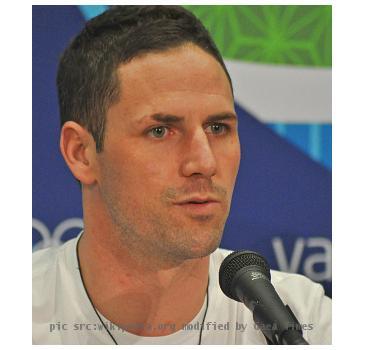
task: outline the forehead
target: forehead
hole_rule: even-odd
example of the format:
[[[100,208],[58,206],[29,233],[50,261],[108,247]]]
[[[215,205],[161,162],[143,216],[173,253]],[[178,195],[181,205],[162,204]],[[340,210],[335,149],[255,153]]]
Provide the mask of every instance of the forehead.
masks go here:
[[[210,108],[215,109],[222,104],[222,109],[233,108],[233,99],[229,82],[224,70],[215,58],[195,45],[185,45],[168,51],[153,53],[149,53],[134,59],[130,62],[119,67],[117,72],[121,86],[121,97],[118,104],[125,114],[129,112],[137,113],[153,113],[155,108],[181,108],[184,103],[186,108],[193,107]],[[171,110],[167,111],[160,110],[159,112],[172,112]]]

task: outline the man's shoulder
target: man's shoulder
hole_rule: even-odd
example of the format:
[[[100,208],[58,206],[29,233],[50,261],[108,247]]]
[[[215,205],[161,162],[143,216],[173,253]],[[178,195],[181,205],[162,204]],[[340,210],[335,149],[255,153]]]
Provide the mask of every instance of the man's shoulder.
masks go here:
[[[32,284],[33,306],[33,316],[36,318],[43,313],[51,310],[54,305],[57,296],[64,295],[59,291],[64,290],[65,285],[71,285],[73,278],[73,270],[72,268],[74,257],[73,257],[76,240],[72,239],[60,246],[47,248],[37,251],[32,254]]]
[[[276,285],[277,287],[289,285],[294,284],[301,288],[308,288],[312,287],[317,288],[322,288],[320,283],[315,282],[306,276],[301,274],[281,271],[275,270],[270,270],[272,283]]]
[[[33,252],[32,257],[32,268],[33,278],[34,278],[42,274],[56,263],[57,259],[57,256],[60,249],[60,247],[50,247],[42,249]]]
[[[69,343],[77,338],[67,338],[68,332],[64,333],[56,331],[51,331],[51,326],[61,321],[66,325],[70,325],[77,320],[80,314],[80,308],[83,300],[79,298],[77,280],[78,267],[76,253],[77,238],[68,241],[60,246],[47,248],[39,250],[33,253],[32,258],[32,307],[33,329],[33,344],[56,344]]]
[[[33,282],[38,280],[42,280],[46,274],[51,273],[55,273],[57,268],[61,264],[66,264],[67,254],[70,253],[76,242],[76,238],[70,240],[59,246],[51,247],[46,248],[35,251],[32,255],[32,270]]]

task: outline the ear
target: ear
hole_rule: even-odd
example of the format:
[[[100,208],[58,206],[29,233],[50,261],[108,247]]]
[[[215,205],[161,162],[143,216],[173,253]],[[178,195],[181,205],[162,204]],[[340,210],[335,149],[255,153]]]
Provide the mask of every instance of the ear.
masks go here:
[[[95,175],[96,159],[96,147],[92,135],[78,123],[72,121],[68,121],[62,126],[60,141],[60,149],[66,163],[74,176],[84,185],[90,185],[94,183],[96,179]]]

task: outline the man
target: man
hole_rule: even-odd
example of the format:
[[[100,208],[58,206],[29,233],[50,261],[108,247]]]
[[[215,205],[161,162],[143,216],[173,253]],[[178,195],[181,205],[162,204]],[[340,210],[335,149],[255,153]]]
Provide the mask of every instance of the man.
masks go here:
[[[242,304],[229,299],[221,292],[218,282],[218,272],[220,264],[228,252],[218,248],[229,211],[232,194],[240,160],[240,148],[231,81],[221,56],[203,25],[188,11],[176,6],[118,6],[91,20],[65,51],[60,63],[57,80],[62,124],[60,143],[61,152],[72,173],[81,184],[84,216],[84,231],[76,238],[57,248],[51,248],[35,253],[33,259],[33,343],[38,344],[266,344],[265,338],[255,326],[250,311]],[[273,284],[284,301],[289,304],[303,326],[305,338],[311,343],[330,343],[331,305],[320,286],[301,276],[272,271]]]

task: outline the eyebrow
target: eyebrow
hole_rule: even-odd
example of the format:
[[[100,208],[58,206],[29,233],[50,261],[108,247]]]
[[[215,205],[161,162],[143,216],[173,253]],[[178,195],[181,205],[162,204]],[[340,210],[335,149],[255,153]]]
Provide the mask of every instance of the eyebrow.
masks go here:
[[[172,115],[169,114],[158,113],[151,115],[150,118],[156,121],[164,123],[179,123],[183,122],[184,118],[185,117]]]
[[[180,124],[184,121],[185,117],[179,116],[168,114],[160,113],[156,113],[150,116],[149,117],[149,118],[162,123],[169,123]],[[231,120],[236,122],[237,118],[236,114],[229,112],[223,112],[221,113],[208,116],[205,122],[216,122],[224,120]]]
[[[224,120],[228,120],[237,121],[237,117],[236,114],[229,112],[224,112],[222,113],[216,114],[209,116],[208,116],[207,120],[208,122],[212,122]]]

